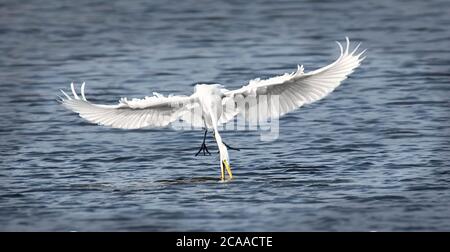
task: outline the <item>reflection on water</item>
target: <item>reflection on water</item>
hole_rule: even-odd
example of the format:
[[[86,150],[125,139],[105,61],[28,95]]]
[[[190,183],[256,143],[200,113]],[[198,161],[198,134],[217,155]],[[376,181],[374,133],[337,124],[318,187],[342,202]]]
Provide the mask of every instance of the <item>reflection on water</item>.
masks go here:
[[[41,6],[31,1],[6,1],[0,3],[0,121],[0,230],[95,230],[204,231],[389,230],[450,230],[450,188],[449,122],[450,22],[448,1],[396,1],[296,2],[265,1],[233,2],[179,1],[175,4],[158,1],[125,1],[113,4],[106,1],[54,1]],[[200,131],[177,131],[169,129],[117,130],[89,124],[63,108],[56,102],[56,94],[71,82],[87,82],[86,97],[96,103],[115,103],[121,97],[142,97],[153,92],[189,94],[196,83],[220,83],[234,89],[257,77],[265,78],[295,70],[297,64],[304,64],[306,72],[329,63],[339,54],[334,40],[343,40],[345,35],[364,44],[369,56],[356,72],[328,98],[289,114],[280,120],[280,138],[273,142],[261,142],[257,131],[225,131],[222,136],[226,142],[240,148],[241,152],[230,152],[235,180],[219,184],[220,169],[216,155],[194,157],[204,134]],[[215,154],[213,138],[207,141]]]

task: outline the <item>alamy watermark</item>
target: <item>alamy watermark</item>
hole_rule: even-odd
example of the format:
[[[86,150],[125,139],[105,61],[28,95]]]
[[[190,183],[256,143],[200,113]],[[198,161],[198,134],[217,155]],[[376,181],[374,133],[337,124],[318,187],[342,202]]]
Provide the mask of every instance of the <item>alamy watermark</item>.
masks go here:
[[[237,131],[260,131],[260,141],[272,141],[277,139],[279,135],[279,118],[281,114],[280,105],[280,95],[259,95],[257,96],[241,96],[230,99],[224,98],[222,106],[218,108],[210,108],[217,110],[211,112],[222,116],[219,119],[218,127],[220,131],[225,131],[230,130]],[[201,106],[197,103],[183,104],[187,111],[177,120],[172,123],[171,127],[176,130],[190,130],[197,128],[204,127],[203,119],[207,118],[203,113]]]

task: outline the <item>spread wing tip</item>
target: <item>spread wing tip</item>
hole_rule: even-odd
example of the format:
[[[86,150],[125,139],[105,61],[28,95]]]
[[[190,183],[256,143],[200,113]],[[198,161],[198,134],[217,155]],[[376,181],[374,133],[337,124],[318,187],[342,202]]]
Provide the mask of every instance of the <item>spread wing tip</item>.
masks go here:
[[[350,44],[351,44],[350,40],[348,36],[346,36],[345,39],[346,40],[345,51],[343,46],[339,41],[335,41],[338,45],[340,49],[341,55],[342,56],[348,55],[355,56],[355,54],[358,50],[362,43],[363,42],[359,42],[356,46],[352,51],[353,52],[349,53],[350,49]],[[360,53],[356,55],[356,57],[360,57],[367,49],[365,49]]]
[[[82,83],[80,90],[81,98],[78,95],[75,89],[75,86],[73,82],[70,85],[70,86],[72,93],[73,98],[64,91],[65,90],[60,89],[61,93],[63,94],[65,98],[58,96],[61,100],[64,103],[69,100],[78,100],[87,101],[86,97],[85,96],[85,82]]]

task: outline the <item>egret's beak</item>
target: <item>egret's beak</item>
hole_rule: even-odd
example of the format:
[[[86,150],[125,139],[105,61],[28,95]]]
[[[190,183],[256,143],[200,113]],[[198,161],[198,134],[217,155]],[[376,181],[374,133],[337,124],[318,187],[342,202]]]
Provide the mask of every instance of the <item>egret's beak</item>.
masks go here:
[[[232,179],[233,176],[232,175],[231,168],[227,161],[228,160],[223,160],[223,163],[229,176],[229,179]],[[223,178],[223,168],[222,170],[222,180]]]

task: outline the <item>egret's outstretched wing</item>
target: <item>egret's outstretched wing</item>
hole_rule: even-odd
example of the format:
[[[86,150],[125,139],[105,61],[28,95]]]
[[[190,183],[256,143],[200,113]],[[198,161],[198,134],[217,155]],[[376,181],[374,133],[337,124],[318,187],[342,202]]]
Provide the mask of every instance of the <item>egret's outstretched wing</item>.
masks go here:
[[[311,72],[304,73],[303,66],[298,66],[298,70],[290,74],[287,73],[283,75],[264,80],[257,79],[250,81],[248,85],[236,90],[226,92],[225,95],[229,99],[223,99],[224,103],[232,101],[238,104],[237,110],[242,114],[251,111],[251,102],[248,106],[243,105],[239,106],[238,100],[243,98],[252,97],[258,98],[262,95],[267,95],[269,100],[272,95],[278,95],[279,101],[279,106],[275,107],[278,104],[274,102],[270,103],[266,113],[260,114],[260,120],[264,120],[267,118],[276,118],[294,110],[306,104],[312,103],[325,97],[337,87],[357,68],[365,57],[361,57],[365,50],[361,52],[357,52],[359,45],[350,52],[349,50],[350,44],[349,39],[346,37],[347,44],[345,50],[339,42],[337,42],[341,52],[340,56],[336,61],[329,65]]]
[[[192,98],[187,96],[172,96],[166,97],[155,92],[153,97],[146,97],[143,99],[135,99],[129,100],[122,98],[117,105],[106,105],[94,104],[88,101],[84,94],[85,83],[81,87],[81,98],[78,96],[72,82],[71,87],[73,97],[69,96],[65,92],[61,90],[65,97],[61,99],[62,104],[67,108],[77,113],[83,118],[91,122],[115,128],[134,129],[148,127],[162,127],[166,126],[177,119],[184,113],[186,113],[186,105],[191,104],[196,101]]]

